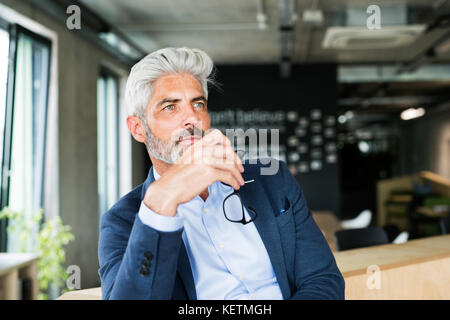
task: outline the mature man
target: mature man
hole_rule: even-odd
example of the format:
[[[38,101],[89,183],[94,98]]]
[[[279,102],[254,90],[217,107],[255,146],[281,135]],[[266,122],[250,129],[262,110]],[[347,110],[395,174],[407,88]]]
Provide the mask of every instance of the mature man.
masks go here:
[[[165,48],[149,54],[132,68],[126,87],[126,101],[129,114],[126,124],[136,141],[145,143],[153,165],[145,182],[120,199],[102,218],[99,248],[100,274],[104,299],[344,299],[344,281],[325,239],[313,220],[299,186],[282,161],[274,175],[261,175],[262,164],[243,164],[232,148],[230,141],[218,130],[210,130],[210,120],[207,108],[207,86],[213,67],[211,59],[202,50],[185,48]],[[227,197],[235,191],[240,194]]]

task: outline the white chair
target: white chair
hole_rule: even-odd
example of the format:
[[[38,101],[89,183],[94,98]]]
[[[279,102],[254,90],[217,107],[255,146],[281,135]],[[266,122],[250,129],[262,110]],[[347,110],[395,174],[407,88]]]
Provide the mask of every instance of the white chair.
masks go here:
[[[344,229],[352,229],[365,228],[369,226],[372,218],[372,214],[371,210],[366,209],[361,212],[358,216],[352,219],[344,220],[341,221],[341,227]]]
[[[407,231],[403,231],[405,232],[402,232],[394,239],[392,243],[397,244],[403,243],[407,242],[409,237],[409,233]]]

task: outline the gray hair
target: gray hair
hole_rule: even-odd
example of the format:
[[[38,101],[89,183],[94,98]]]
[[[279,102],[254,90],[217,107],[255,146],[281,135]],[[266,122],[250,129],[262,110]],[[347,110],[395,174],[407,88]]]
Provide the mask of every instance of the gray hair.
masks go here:
[[[212,60],[206,53],[199,49],[182,47],[183,48],[164,48],[151,53],[146,56],[133,66],[126,84],[125,101],[128,115],[135,115],[144,120],[146,107],[151,96],[153,88],[153,83],[160,77],[164,75],[178,73],[188,73],[198,80],[207,98],[208,94],[208,83],[214,83],[212,73],[214,66]]]

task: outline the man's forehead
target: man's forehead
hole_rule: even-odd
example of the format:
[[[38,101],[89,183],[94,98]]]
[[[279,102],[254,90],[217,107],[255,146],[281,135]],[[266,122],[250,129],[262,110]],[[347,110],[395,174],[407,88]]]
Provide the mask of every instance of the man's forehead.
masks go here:
[[[183,74],[170,74],[164,75],[158,78],[153,84],[154,89],[155,91],[159,89],[163,90],[166,89],[174,90],[179,89],[186,89],[187,86],[190,89],[195,89],[203,91],[199,81],[196,78],[189,74],[181,73]]]

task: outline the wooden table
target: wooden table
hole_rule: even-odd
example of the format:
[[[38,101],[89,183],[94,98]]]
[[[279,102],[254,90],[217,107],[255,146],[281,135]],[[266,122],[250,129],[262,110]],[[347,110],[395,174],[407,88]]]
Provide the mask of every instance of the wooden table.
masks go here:
[[[333,213],[329,211],[316,211],[312,213],[313,218],[318,226],[321,230],[330,247],[333,252],[336,251],[335,243],[334,238],[334,233],[337,231],[343,229],[339,221]]]
[[[334,253],[337,264],[346,281],[346,299],[450,299],[450,235],[445,235],[414,240],[401,244],[390,244],[344,251]],[[379,288],[373,284],[378,276],[379,282]],[[377,275],[372,272],[378,270]]]
[[[0,300],[16,300],[22,298],[19,297],[18,282],[19,278],[31,278],[31,299],[37,299],[38,293],[37,267],[37,263],[39,259],[35,254],[23,253],[0,253]]]
[[[58,296],[57,300],[101,300],[102,296],[101,287],[96,287],[98,288],[93,288],[81,290],[70,291],[65,293],[59,297]]]

